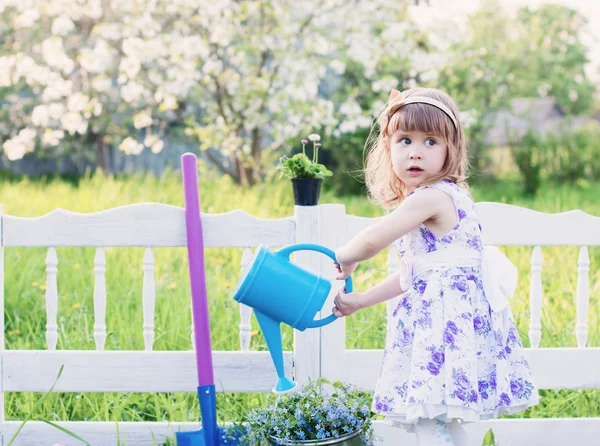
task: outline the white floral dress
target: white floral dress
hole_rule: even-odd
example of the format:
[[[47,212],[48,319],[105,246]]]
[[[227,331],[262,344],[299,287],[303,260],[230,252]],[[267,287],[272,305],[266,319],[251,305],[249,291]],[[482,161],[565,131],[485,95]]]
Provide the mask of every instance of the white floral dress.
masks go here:
[[[388,327],[381,374],[376,386],[373,402],[373,411],[386,416],[387,423],[404,426],[417,422],[419,418],[437,418],[447,421],[458,419],[468,422],[492,418],[521,411],[537,403],[539,399],[509,306],[503,309],[504,314],[492,311],[483,289],[480,266],[463,267],[454,265],[443,267],[438,266],[416,277],[394,310]],[[423,254],[449,249],[459,249],[471,255],[483,252],[481,228],[473,200],[466,190],[449,181],[442,181],[435,184],[418,188],[412,193],[417,193],[425,187],[437,187],[452,197],[456,208],[458,223],[451,231],[440,237],[436,236],[423,224],[408,233],[395,243],[402,258],[413,259]]]

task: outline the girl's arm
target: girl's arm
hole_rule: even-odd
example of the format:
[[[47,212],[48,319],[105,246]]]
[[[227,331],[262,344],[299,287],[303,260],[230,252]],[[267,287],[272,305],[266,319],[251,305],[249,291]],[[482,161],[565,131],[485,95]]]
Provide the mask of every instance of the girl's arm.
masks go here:
[[[398,296],[404,292],[400,285],[400,273],[396,272],[366,291],[361,293],[354,293],[344,294],[343,290],[335,297],[333,312],[337,317],[347,316],[360,309],[372,306]]]
[[[374,256],[423,222],[437,217],[444,201],[450,199],[445,193],[435,188],[428,188],[407,197],[393,212],[381,218],[374,224],[362,230],[347,244],[336,251],[336,258],[339,263],[351,264],[363,261]]]
[[[367,290],[361,294],[361,307],[364,308],[369,307],[393,298],[405,292],[400,285],[400,273],[396,272],[377,284]]]

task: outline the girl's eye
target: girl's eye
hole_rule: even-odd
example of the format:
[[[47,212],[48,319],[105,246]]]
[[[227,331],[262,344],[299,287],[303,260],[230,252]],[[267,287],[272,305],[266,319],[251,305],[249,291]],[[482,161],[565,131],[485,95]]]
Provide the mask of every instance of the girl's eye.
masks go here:
[[[425,145],[431,147],[435,145],[435,140],[434,140],[430,138],[425,141]]]
[[[407,145],[410,145],[411,144],[411,140],[408,138],[402,138],[400,141],[400,143]]]

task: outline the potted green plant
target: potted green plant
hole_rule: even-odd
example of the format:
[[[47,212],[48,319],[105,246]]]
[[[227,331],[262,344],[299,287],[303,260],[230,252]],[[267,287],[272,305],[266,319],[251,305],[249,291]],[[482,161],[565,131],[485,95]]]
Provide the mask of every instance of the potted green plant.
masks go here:
[[[231,431],[241,444],[256,444],[265,443],[275,446],[319,446],[323,445],[350,446],[361,446],[372,443],[372,423],[374,416],[370,409],[371,396],[366,392],[340,382],[330,383],[323,378],[310,382],[299,390],[281,395],[273,396],[268,406],[253,409],[243,417],[242,421],[234,424]],[[321,389],[325,384],[329,391]]]
[[[310,134],[307,140],[302,138],[302,152],[289,157],[285,156],[281,157],[277,169],[280,173],[280,178],[285,175],[291,180],[294,194],[295,204],[301,206],[313,206],[318,204],[321,184],[324,178],[332,175],[332,172],[326,168],[323,164],[318,163],[318,152],[320,145],[320,136],[317,134]],[[312,160],[306,154],[306,145],[309,139],[313,144],[313,149]]]

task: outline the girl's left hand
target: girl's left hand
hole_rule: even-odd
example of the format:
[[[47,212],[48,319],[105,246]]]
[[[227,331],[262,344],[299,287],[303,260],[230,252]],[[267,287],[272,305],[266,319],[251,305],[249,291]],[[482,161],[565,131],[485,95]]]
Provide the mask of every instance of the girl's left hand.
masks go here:
[[[356,311],[361,308],[361,304],[360,293],[345,293],[345,288],[343,288],[336,296],[334,300],[334,305],[336,305],[332,308],[333,314],[337,317],[348,316],[352,314]]]

